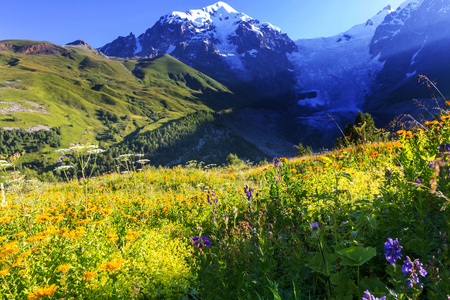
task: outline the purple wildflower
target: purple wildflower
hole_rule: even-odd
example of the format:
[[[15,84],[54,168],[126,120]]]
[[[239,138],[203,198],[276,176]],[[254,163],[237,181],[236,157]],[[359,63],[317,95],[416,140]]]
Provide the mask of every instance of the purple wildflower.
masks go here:
[[[442,144],[441,145],[437,147],[437,149],[440,153],[437,155],[440,157],[442,154],[441,153],[448,152],[450,152],[450,145],[449,143],[445,144],[444,143]]]
[[[193,244],[194,246],[199,248],[200,252],[202,252],[204,246],[211,246],[211,242],[209,241],[208,237],[204,236],[199,237],[197,236],[191,238],[194,243]]]
[[[319,225],[318,222],[315,222],[311,223],[310,227],[312,231],[317,231],[319,229]]]
[[[367,290],[366,290],[363,295],[362,300],[385,300],[386,298],[386,296],[384,296],[380,298],[378,298],[370,294],[371,293]]]
[[[274,167],[277,168],[279,167],[280,162],[279,158],[274,158],[273,163],[274,161]]]
[[[402,255],[400,251],[403,247],[399,244],[398,239],[393,240],[389,237],[388,239],[384,246],[385,248],[385,254],[386,260],[392,265],[396,264],[395,263],[396,259],[400,259]]]
[[[250,201],[252,197],[252,192],[253,194],[254,189],[250,188],[247,184],[245,188],[244,186],[244,190],[246,194],[248,201]]]
[[[407,259],[402,267],[402,272],[403,272],[405,276],[411,277],[406,279],[408,288],[413,288],[413,284],[415,283],[419,283],[419,280],[418,275],[420,275],[423,277],[427,276],[427,271],[423,268],[423,264],[419,262],[419,259],[415,259],[413,262],[407,255]]]

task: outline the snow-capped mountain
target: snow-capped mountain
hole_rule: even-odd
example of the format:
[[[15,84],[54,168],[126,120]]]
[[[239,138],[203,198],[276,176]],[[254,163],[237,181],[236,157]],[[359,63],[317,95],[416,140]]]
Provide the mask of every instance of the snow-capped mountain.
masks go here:
[[[357,110],[371,113],[376,118],[378,126],[386,126],[395,116],[406,113],[417,113],[418,109],[411,100],[415,98],[430,98],[430,91],[416,82],[418,74],[428,76],[431,80],[435,80],[445,93],[450,94],[450,77],[448,70],[450,63],[450,4],[448,0],[407,0],[394,11],[388,6],[364,24],[360,24],[341,34],[331,37],[295,41],[299,51],[288,56],[295,66],[298,100],[301,110],[299,115],[300,129],[305,131],[304,139],[311,144],[316,140],[325,140],[330,137],[338,135],[338,128],[323,114],[328,113],[341,125],[353,120]]]
[[[269,23],[261,22],[235,10],[223,1],[201,9],[179,12],[175,11],[162,17],[150,28],[144,33],[137,37],[132,33],[128,36],[119,38],[99,49],[107,55],[121,57],[152,57],[163,54],[169,54],[189,65],[221,81],[229,82],[235,79],[254,82],[260,87],[275,94],[281,94],[290,91],[293,83],[293,75],[289,70],[293,67],[285,54],[297,51],[297,47],[291,39],[278,28]]]
[[[372,41],[370,48],[371,55],[384,63],[383,68],[377,75],[374,92],[369,96],[365,104],[364,109],[372,111],[388,118],[402,111],[406,112],[412,111],[416,108],[409,102],[413,98],[430,98],[430,91],[417,84],[417,75],[425,75],[438,83],[444,93],[450,92],[450,76],[448,71],[450,66],[450,2],[446,0],[407,0],[396,11],[389,15],[377,29]]]

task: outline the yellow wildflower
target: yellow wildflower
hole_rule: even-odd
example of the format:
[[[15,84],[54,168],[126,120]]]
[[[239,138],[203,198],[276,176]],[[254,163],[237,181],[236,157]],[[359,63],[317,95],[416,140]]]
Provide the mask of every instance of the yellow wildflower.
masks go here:
[[[0,249],[0,257],[4,257],[17,252],[19,251],[19,248],[16,246],[17,242],[18,241],[15,241],[8,243],[4,245]]]
[[[93,279],[93,278],[97,276],[97,273],[94,271],[87,271],[89,272],[85,272],[82,277],[84,280],[89,281]]]
[[[20,232],[16,234],[12,235],[12,239],[13,238],[21,237],[26,235],[26,233],[27,232],[24,231]]]
[[[118,240],[119,238],[117,234],[108,234],[107,237],[111,242]]]
[[[80,219],[77,223],[80,225],[83,225],[88,223],[92,221],[90,218],[85,219],[81,220]]]
[[[0,276],[6,276],[9,272],[9,268],[5,268],[7,269],[0,270]]]
[[[5,224],[10,221],[14,219],[12,217],[8,217],[4,216],[6,217],[1,217],[0,219],[0,223]]]
[[[57,287],[54,283],[50,286],[46,285],[46,286],[28,294],[28,299],[40,299],[53,294],[56,291]]]
[[[114,259],[109,262],[101,266],[100,265],[100,269],[107,271],[109,273],[110,273],[116,270],[121,268],[123,261],[122,259]]]
[[[28,257],[33,251],[34,250],[30,250],[28,251],[27,251],[23,253],[16,259],[12,265],[12,267],[16,267],[17,266],[22,262],[24,258]]]
[[[73,266],[69,263],[67,264],[60,265],[56,268],[64,274],[68,272],[67,271]]]

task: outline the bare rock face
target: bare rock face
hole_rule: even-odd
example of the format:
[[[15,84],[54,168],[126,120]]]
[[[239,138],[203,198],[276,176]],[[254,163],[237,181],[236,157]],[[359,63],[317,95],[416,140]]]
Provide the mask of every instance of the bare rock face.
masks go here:
[[[191,10],[187,12],[173,12],[160,18],[154,25],[137,38],[131,33],[126,37],[121,37],[98,49],[109,56],[128,57],[142,57],[149,58],[168,53],[183,62],[216,79],[226,83],[238,80],[250,82],[257,86],[262,93],[273,96],[291,92],[294,81],[293,74],[288,70],[294,68],[287,58],[287,54],[298,50],[294,42],[285,34],[281,33],[280,29],[268,23],[263,23],[235,10],[225,3],[220,2],[199,10]]]
[[[86,42],[82,40],[76,40],[76,41],[66,44],[65,47],[76,47],[83,48],[89,50],[98,55],[102,55],[101,54],[98,50],[91,46]]]
[[[25,44],[20,46],[9,43],[0,43],[0,50],[10,50],[17,53],[23,53],[33,55],[41,54],[46,55],[59,55],[68,56],[70,52],[62,47],[56,45],[49,42],[36,42],[32,43]]]

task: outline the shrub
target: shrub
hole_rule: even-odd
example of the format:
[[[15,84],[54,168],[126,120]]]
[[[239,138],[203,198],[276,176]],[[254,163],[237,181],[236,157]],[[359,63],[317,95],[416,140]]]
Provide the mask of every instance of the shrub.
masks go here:
[[[227,165],[230,166],[236,166],[243,165],[246,163],[243,160],[239,159],[237,155],[235,154],[230,153],[227,158],[226,161]]]

